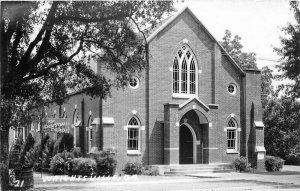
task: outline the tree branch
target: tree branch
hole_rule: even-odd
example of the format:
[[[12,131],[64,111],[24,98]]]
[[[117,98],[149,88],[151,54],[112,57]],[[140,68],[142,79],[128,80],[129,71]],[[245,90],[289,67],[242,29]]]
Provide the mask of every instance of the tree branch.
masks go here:
[[[76,21],[85,23],[100,22],[106,21],[109,20],[122,20],[126,17],[132,16],[131,15],[131,13],[127,13],[125,14],[118,14],[114,16],[112,16],[101,18],[93,18],[93,19],[91,18],[77,17],[64,15],[60,16],[59,19],[64,20]]]
[[[10,66],[11,64],[14,68],[17,64],[18,49],[17,51],[17,49],[21,39],[23,36],[22,26],[21,26],[20,22],[17,23],[16,32],[16,37],[15,37],[11,51],[11,53],[12,59],[11,57]]]
[[[22,79],[22,82],[29,81],[36,78],[46,75],[50,69],[54,68],[60,65],[63,65],[71,61],[80,51],[83,47],[84,39],[84,35],[82,35],[79,46],[75,52],[70,56],[67,58],[59,51],[61,50],[55,50],[57,51],[53,52],[60,61],[50,65],[41,71],[33,75],[29,75],[29,76]],[[87,31],[86,29],[85,34]],[[51,48],[55,49],[54,47]]]
[[[29,59],[32,52],[35,47],[42,39],[42,37],[45,31],[51,29],[53,29],[52,28],[54,24],[54,19],[56,10],[59,2],[54,1],[50,9],[49,13],[45,22],[43,26],[39,32],[34,40],[35,41],[32,41],[28,47],[28,48],[20,62],[18,67],[21,68],[22,68],[27,64],[28,60]]]

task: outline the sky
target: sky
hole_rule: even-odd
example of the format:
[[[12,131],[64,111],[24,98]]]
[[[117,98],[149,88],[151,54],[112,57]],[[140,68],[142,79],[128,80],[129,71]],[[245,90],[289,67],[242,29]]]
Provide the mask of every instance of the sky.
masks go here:
[[[180,10],[186,6],[188,6],[192,11],[218,41],[221,41],[227,29],[231,31],[232,35],[237,35],[241,37],[241,42],[244,47],[242,51],[249,52],[253,52],[257,54],[257,64],[259,69],[266,65],[275,71],[272,72],[277,73],[277,69],[273,67],[280,62],[275,62],[281,58],[273,50],[274,47],[280,47],[280,36],[285,35],[281,30],[282,27],[286,26],[288,22],[295,23],[292,11],[290,9],[288,0],[182,0],[175,1],[175,6],[177,10]]]

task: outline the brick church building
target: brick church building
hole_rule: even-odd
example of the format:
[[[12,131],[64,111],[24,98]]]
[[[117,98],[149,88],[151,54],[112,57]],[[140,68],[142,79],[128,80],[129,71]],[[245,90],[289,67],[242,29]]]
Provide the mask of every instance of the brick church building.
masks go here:
[[[126,89],[112,89],[111,96],[105,100],[93,99],[81,92],[71,94],[69,100],[61,106],[54,105],[47,109],[47,117],[55,119],[60,118],[66,119],[67,131],[74,135],[74,144],[86,153],[91,153],[100,148],[113,150],[121,169],[127,161],[143,160],[144,164],[197,164],[230,163],[239,156],[247,156],[252,164],[264,158],[264,138],[262,118],[261,95],[261,75],[259,70],[242,70],[233,60],[224,49],[192,12],[187,7],[163,23],[149,34],[147,39],[149,46],[149,65],[141,75],[133,76]],[[26,132],[30,130],[36,133],[41,129],[34,122]]]

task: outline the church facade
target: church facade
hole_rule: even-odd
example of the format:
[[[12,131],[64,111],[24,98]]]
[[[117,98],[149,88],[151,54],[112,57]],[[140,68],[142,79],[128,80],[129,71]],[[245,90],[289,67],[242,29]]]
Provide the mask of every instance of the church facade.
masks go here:
[[[258,165],[258,161],[264,158],[263,154],[259,156],[259,152],[264,153],[264,139],[262,119],[260,70],[242,70],[233,60],[199,20],[189,9],[185,8],[169,19],[148,36],[149,54],[149,65],[141,75],[133,76],[127,88],[123,90],[112,89],[111,96],[105,100],[97,98],[93,99],[81,92],[71,94],[69,101],[61,106],[54,105],[47,109],[47,116],[54,119],[59,118],[65,118],[67,131],[74,135],[74,144],[86,153],[92,153],[98,148],[109,149],[115,154],[120,170],[126,162],[141,160],[146,164],[164,164],[168,165],[177,164],[196,164],[229,163],[240,156],[247,156],[252,164]],[[35,133],[39,133],[40,127],[33,123],[29,130]]]

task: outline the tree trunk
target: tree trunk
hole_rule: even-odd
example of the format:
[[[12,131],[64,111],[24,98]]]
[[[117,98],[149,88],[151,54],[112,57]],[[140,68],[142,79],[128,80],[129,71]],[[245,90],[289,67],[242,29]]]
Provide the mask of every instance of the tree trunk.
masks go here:
[[[0,151],[0,173],[0,178],[1,190],[4,191],[8,190],[9,180],[9,172],[8,165],[9,159],[8,161],[9,146],[8,141],[9,143],[9,127],[7,127],[3,126],[1,130],[0,128],[0,146],[1,144]]]
[[[8,190],[9,180],[8,158],[9,147],[8,142],[9,132],[9,128],[2,124],[4,122],[1,118],[1,111],[2,113],[1,105],[1,100],[0,102],[0,191],[4,191]],[[1,92],[2,86],[2,70],[3,61],[5,60],[4,57],[8,54],[4,55],[2,54],[7,51],[4,51],[1,47],[0,54],[0,101],[2,97],[2,90]],[[0,46],[4,45],[3,44],[2,33],[3,19],[3,5],[0,1]]]

